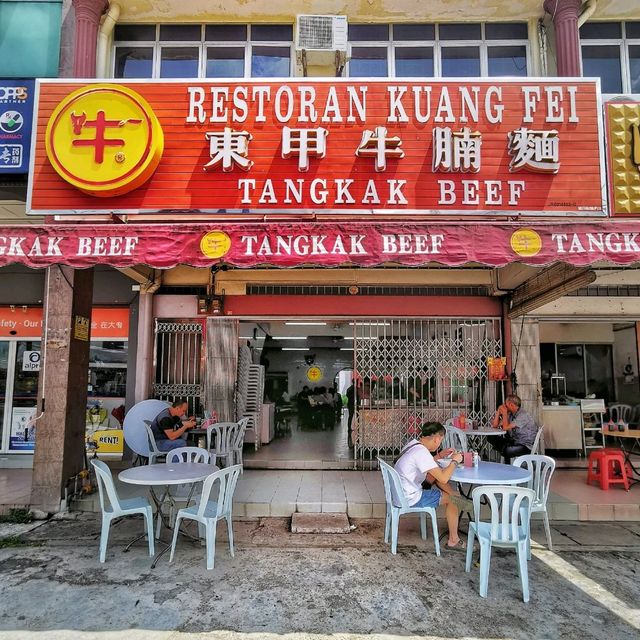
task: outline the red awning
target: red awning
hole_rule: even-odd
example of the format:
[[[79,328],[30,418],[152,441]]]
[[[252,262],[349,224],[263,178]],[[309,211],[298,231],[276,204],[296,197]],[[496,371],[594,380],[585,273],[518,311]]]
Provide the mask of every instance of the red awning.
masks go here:
[[[0,266],[17,263],[36,268],[59,263],[80,268],[100,264],[122,267],[145,265],[155,268],[169,268],[180,264],[201,267],[224,264],[240,267],[266,265],[293,267],[305,264],[324,266],[356,265],[374,266],[390,262],[408,266],[418,266],[432,262],[453,266],[474,262],[489,266],[503,266],[514,261],[531,265],[545,265],[559,261],[577,265],[586,265],[602,261],[624,266],[640,260],[640,225],[633,221],[614,222],[544,223],[528,225],[513,223],[426,223],[404,224],[383,223],[171,224],[12,226],[0,228]]]

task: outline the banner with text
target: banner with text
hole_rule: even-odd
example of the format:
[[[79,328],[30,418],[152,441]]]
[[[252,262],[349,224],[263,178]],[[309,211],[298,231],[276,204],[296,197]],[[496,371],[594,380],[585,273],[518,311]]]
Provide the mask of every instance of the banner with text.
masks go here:
[[[27,208],[31,214],[98,213],[156,213],[169,216],[174,212],[257,215],[275,212],[330,214],[406,214],[491,216],[507,214],[606,215],[599,81],[546,79],[443,81],[338,80],[333,79],[219,82],[205,81],[130,81],[120,84],[41,81],[38,86],[37,140]]]
[[[499,267],[514,261],[538,266],[560,261],[585,266],[601,260],[621,265],[640,261],[640,231],[635,223],[622,222],[526,225],[513,223],[447,223],[395,225],[391,223],[297,224],[173,225],[141,225],[29,226],[0,228],[0,266],[15,263],[36,267],[64,264],[76,267],[88,267],[99,264],[123,267],[143,264],[155,268],[169,268],[181,264],[202,267],[225,264],[241,267],[264,265],[290,267],[308,264],[329,266],[350,265],[373,266],[388,262],[416,267],[431,262],[454,266],[470,262]]]

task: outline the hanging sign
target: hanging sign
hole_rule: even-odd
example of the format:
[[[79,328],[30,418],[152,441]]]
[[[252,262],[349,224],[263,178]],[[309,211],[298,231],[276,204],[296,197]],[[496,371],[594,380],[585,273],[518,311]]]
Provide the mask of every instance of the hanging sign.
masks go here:
[[[506,367],[507,363],[506,357],[488,357],[487,359],[488,381],[502,381],[507,379],[507,371]]]
[[[133,81],[117,84],[40,81],[34,168],[29,189],[28,210],[31,214],[98,213],[152,213],[162,217],[191,212],[253,216],[270,213],[433,215],[558,214],[605,215],[598,84],[597,80],[497,79],[410,81],[335,79],[308,80],[187,81],[174,82]]]
[[[90,319],[86,317],[75,315],[74,318],[74,330],[73,337],[78,340],[87,342],[89,339],[89,335]]]
[[[23,356],[22,371],[40,371],[41,353],[40,351],[24,351]]]

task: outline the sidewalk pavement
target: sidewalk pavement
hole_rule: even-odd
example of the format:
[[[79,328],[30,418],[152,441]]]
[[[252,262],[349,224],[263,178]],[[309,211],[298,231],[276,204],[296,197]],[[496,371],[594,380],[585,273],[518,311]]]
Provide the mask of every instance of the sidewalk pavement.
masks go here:
[[[181,536],[173,565],[163,556],[154,570],[143,539],[125,554],[121,548],[143,529],[141,520],[130,517],[113,526],[105,565],[97,562],[100,521],[98,514],[70,514],[74,519],[4,526],[0,536],[17,535],[19,525],[23,534],[0,543],[0,640],[40,639],[55,640],[169,640],[233,640],[244,638],[336,640],[422,638],[597,640],[636,640],[640,635],[640,525],[636,523],[595,523],[565,522],[553,524],[554,552],[541,547],[544,531],[534,524],[533,558],[529,563],[531,601],[523,604],[513,551],[493,550],[488,598],[478,595],[479,569],[464,573],[464,553],[443,549],[441,558],[435,556],[431,538],[421,541],[417,517],[402,517],[398,554],[393,556],[383,541],[383,520],[352,520],[356,530],[343,535],[305,535],[289,533],[289,519],[268,518],[234,522],[236,557],[230,558],[224,524],[219,525],[215,569],[207,572],[203,547]]]

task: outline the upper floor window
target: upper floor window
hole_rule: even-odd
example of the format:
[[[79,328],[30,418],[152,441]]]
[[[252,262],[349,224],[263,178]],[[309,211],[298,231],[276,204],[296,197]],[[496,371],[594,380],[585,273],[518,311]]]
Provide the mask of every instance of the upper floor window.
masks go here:
[[[348,76],[353,77],[455,77],[528,76],[529,47],[527,25],[523,23],[495,23],[411,24],[349,24],[349,53]]]
[[[292,49],[293,25],[276,25],[266,24],[254,25],[230,24],[189,25],[116,25],[115,36],[113,76],[117,78],[201,78],[290,77],[292,69]]]
[[[600,77],[602,93],[640,93],[640,21],[634,22],[588,22],[583,25],[580,30],[582,62],[582,71],[584,77]]]

